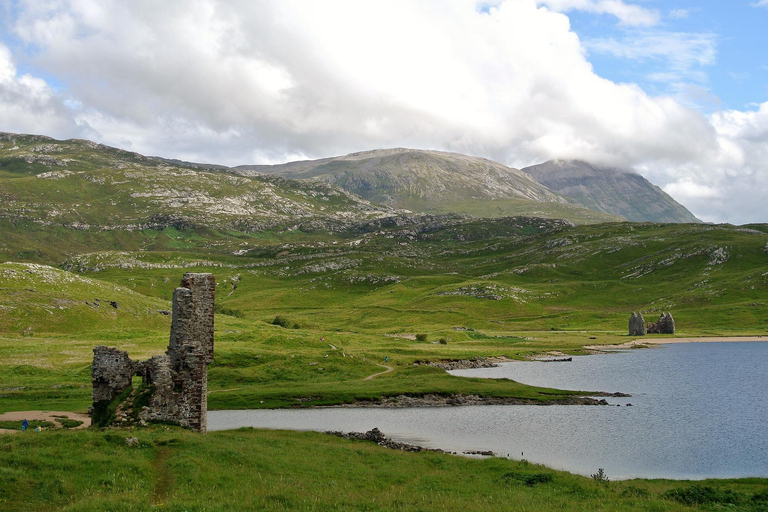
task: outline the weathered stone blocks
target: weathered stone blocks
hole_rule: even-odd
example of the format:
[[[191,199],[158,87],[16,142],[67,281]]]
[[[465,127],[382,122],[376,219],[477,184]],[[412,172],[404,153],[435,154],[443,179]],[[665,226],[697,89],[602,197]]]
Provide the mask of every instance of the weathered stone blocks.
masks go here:
[[[647,327],[647,332],[650,334],[675,334],[675,324],[674,320],[669,312],[660,315],[658,322],[654,323],[649,323]]]
[[[102,346],[95,347],[92,372],[94,411],[105,411],[107,402],[112,401],[130,387],[133,375],[142,375],[145,392],[150,393],[146,405],[142,406],[135,419],[142,421],[160,421],[174,423],[201,432],[207,431],[207,366],[213,361],[214,345],[214,320],[215,280],[213,274],[195,273],[186,273],[181,282],[181,286],[174,291],[171,332],[168,349],[164,355],[159,355],[142,362],[132,362],[126,352]]]
[[[649,334],[675,334],[675,323],[672,315],[668,312],[661,314],[658,322],[654,323],[644,321],[642,314],[633,312],[629,321],[629,335],[635,336]]]
[[[637,314],[633,311],[629,321],[629,335],[633,336],[646,334],[645,322],[642,314]]]

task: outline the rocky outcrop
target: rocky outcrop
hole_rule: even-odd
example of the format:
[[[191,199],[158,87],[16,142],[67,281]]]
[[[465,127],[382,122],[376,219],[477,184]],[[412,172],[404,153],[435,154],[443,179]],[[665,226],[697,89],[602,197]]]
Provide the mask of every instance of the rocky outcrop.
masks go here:
[[[133,362],[126,352],[103,346],[95,347],[92,369],[93,397],[93,423],[100,426],[106,426],[114,421],[113,413],[120,410],[120,423],[153,421],[174,423],[201,432],[207,431],[207,366],[213,361],[215,280],[213,274],[187,273],[174,293],[170,341],[166,353],[142,362]],[[132,386],[132,377],[139,374],[143,379],[142,388],[124,395]],[[121,399],[129,405],[118,403]]]
[[[416,452],[427,451],[445,453],[443,450],[425,448],[420,446],[394,441],[387,438],[378,428],[374,428],[366,433],[356,432],[350,432],[346,433],[339,431],[327,431],[326,434],[332,435],[346,439],[353,439],[374,442],[380,446],[401,451]]]
[[[646,334],[645,321],[641,313],[632,312],[629,322],[629,336],[641,336]]]
[[[463,360],[426,361],[417,361],[413,364],[418,365],[430,366],[442,369],[448,371],[454,370],[475,369],[489,368],[498,367],[497,363],[486,358],[477,358],[470,360],[465,359]]]

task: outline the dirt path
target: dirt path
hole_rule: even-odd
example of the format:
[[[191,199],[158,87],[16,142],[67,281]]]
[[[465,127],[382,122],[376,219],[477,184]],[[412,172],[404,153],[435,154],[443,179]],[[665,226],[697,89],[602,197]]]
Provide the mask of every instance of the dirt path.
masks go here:
[[[386,374],[391,372],[395,370],[394,369],[393,367],[381,364],[376,365],[386,369],[385,371],[370,375],[364,378],[363,380],[370,380],[378,376]]]
[[[207,394],[218,393],[234,391],[242,389],[243,388],[229,388],[231,389],[227,389],[213,390],[207,391]]]
[[[24,419],[29,420],[50,421],[57,425],[57,428],[61,428],[60,420],[67,418],[84,422],[79,426],[73,429],[83,429],[89,427],[91,423],[91,419],[88,415],[66,411],[14,411],[9,413],[0,414],[0,421],[19,421],[19,429],[12,430],[4,429],[0,429],[0,433],[13,433],[20,432],[21,424]]]
[[[152,495],[152,504],[155,506],[163,505],[169,495],[174,483],[174,479],[168,467],[167,463],[171,453],[170,447],[160,447],[157,451],[156,455],[152,462],[152,467],[156,475],[156,485]]]

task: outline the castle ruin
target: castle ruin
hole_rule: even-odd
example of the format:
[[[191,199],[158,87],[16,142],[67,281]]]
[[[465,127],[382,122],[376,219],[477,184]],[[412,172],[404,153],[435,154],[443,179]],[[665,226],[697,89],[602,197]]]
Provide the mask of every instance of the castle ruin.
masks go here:
[[[181,286],[174,291],[170,340],[166,353],[140,362],[132,361],[126,352],[104,346],[95,346],[92,370],[93,398],[93,423],[103,426],[112,423],[115,409],[131,409],[132,419],[141,422],[169,422],[200,432],[207,431],[207,366],[213,361],[215,280],[213,274],[201,273],[187,273],[182,277]],[[142,376],[142,387],[138,390],[132,389],[133,376]]]
[[[658,322],[654,323],[649,322],[646,328],[648,334],[675,334],[675,324],[674,320],[669,312],[660,315]]]
[[[644,319],[641,313],[637,314],[633,311],[629,321],[629,335],[634,336],[641,336],[646,334],[646,330],[645,323]]]
[[[658,322],[654,323],[645,321],[641,313],[637,313],[633,312],[629,321],[629,335],[634,336],[641,336],[647,334],[675,334],[675,323],[673,318],[669,312],[661,314]]]

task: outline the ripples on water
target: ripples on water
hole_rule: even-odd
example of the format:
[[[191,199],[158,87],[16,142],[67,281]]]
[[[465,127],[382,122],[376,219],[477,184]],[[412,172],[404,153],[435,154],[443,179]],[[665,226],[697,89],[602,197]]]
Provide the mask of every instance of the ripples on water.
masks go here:
[[[453,371],[454,375],[513,379],[527,384],[565,389],[626,392],[633,397],[608,399],[612,406],[485,406],[397,409],[342,409],[211,411],[207,417],[210,431],[248,426],[277,429],[365,431],[375,427],[396,440],[452,451],[490,450],[501,456],[525,459],[559,469],[587,475],[603,467],[610,478],[727,478],[753,476],[768,477],[768,343],[692,343],[669,345],[653,350],[635,350],[609,355],[576,357],[568,363],[515,362],[488,369]]]

